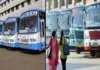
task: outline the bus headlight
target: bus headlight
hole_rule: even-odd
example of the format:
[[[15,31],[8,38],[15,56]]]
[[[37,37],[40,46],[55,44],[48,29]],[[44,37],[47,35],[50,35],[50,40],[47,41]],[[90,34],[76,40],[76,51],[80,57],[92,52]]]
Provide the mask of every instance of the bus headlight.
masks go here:
[[[10,39],[10,42],[14,42],[14,40],[12,39]]]
[[[89,46],[91,46],[91,42],[89,42]]]
[[[20,41],[19,37],[17,40]]]
[[[34,39],[34,42],[36,42],[36,39]]]
[[[31,42],[35,42],[37,40],[35,39],[30,39]]]
[[[73,42],[74,43],[75,43],[74,39]]]

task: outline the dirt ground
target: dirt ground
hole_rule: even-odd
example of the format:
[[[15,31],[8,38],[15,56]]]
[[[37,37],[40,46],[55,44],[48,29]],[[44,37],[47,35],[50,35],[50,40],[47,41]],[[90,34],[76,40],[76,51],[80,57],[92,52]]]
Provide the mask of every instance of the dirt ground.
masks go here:
[[[31,50],[31,52],[24,50],[18,50],[20,49],[15,50],[7,48],[0,48],[0,70],[45,70],[45,52],[39,53],[41,54],[36,54],[36,52],[34,53],[33,54]]]

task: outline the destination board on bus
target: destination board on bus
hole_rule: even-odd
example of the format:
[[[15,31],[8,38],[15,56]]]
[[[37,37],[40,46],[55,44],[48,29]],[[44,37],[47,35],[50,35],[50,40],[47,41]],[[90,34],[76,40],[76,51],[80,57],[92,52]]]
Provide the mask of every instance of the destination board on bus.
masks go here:
[[[5,23],[9,22],[13,22],[17,20],[14,18],[8,18],[5,22]]]
[[[38,13],[38,11],[30,11],[23,13],[21,16],[21,18],[24,18],[30,16],[37,15]]]

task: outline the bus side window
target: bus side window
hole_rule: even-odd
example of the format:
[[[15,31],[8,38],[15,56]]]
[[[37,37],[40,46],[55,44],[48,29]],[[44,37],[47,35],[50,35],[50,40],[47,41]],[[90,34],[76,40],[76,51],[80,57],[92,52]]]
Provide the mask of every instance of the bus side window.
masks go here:
[[[44,23],[42,21],[41,26],[41,36],[44,37]]]

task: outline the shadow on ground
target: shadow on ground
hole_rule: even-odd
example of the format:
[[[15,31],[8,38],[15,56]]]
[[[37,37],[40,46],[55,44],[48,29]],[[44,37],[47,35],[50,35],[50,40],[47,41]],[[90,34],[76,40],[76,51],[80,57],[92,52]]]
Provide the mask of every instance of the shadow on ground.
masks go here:
[[[38,55],[46,52],[44,51],[46,50],[40,51],[31,50],[23,49],[19,49],[19,52],[32,55]]]

